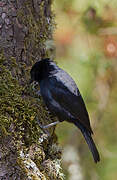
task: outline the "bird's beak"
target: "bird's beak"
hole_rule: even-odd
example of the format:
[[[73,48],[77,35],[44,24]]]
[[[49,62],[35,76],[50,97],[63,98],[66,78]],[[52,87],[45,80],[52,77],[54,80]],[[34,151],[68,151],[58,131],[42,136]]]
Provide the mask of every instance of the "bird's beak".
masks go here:
[[[29,80],[29,84],[30,84],[35,80],[31,79]]]

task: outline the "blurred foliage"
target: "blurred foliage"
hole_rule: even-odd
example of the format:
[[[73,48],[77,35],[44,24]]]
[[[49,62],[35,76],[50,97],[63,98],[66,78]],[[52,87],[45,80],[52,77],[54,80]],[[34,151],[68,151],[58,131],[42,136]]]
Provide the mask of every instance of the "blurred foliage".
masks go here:
[[[86,8],[86,10],[83,14],[82,18],[82,22],[83,22],[85,27],[87,31],[88,32],[92,34],[96,34],[100,32],[98,31],[102,28],[105,28],[110,27],[114,25],[114,21],[113,23],[112,18],[111,20],[107,19],[103,19],[103,18],[97,15],[96,8],[90,7],[89,6],[87,10]]]
[[[67,145],[74,147],[77,150],[80,157],[79,163],[68,162],[67,163],[63,154],[63,165],[66,175],[66,179],[71,180],[82,180],[84,176],[84,180],[115,180],[117,177],[117,144],[116,140],[117,134],[117,121],[116,123],[117,114],[117,51],[117,1],[113,0],[112,1],[106,0],[81,0],[55,0],[53,8],[56,14],[56,20],[57,28],[54,37],[56,45],[56,52],[58,65],[59,65],[69,73],[74,79],[76,81],[87,106],[88,111],[90,115],[91,121],[94,131],[94,138],[101,155],[101,162],[95,165],[89,152],[88,148],[76,127],[65,122],[58,125],[56,131],[59,137],[60,142],[65,149]],[[75,168],[76,166],[81,168],[81,172],[83,176],[75,176]],[[72,164],[74,177],[70,175],[71,171],[70,170]],[[70,157],[74,157],[73,153]]]

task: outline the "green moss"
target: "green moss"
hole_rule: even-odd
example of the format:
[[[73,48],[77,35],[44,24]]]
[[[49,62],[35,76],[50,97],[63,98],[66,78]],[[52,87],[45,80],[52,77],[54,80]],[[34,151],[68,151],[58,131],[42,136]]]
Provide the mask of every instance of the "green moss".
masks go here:
[[[27,96],[26,97],[24,93],[28,93],[29,92],[25,89],[31,89],[26,85],[25,87],[20,85],[18,81],[13,77],[11,73],[3,63],[3,58],[1,55],[0,62],[0,98],[0,131],[1,136],[3,136],[14,133],[14,138],[15,136],[15,132],[18,132],[16,133],[17,139],[22,137],[25,142],[25,144],[29,145],[34,142],[37,142],[39,137],[40,131],[41,131],[37,123],[37,118],[39,118],[41,122],[45,116],[47,120],[48,113],[44,110],[42,106],[38,107],[36,106],[39,106],[39,102],[37,102],[37,99],[32,98],[34,97]],[[11,126],[13,126],[13,130],[11,132]]]
[[[24,179],[27,179],[27,177],[33,180],[40,179],[44,180],[47,179],[57,179],[62,175],[56,172],[60,171],[59,170],[52,172],[48,175],[48,170],[51,171],[48,166],[48,163],[43,165],[43,167],[47,168],[47,171],[42,170],[42,163],[49,158],[49,162],[55,167],[54,165],[58,159],[60,159],[61,152],[53,145],[51,149],[51,145],[57,141],[57,138],[53,132],[53,129],[49,128],[52,130],[52,137],[48,138],[47,134],[43,134],[37,122],[38,119],[42,124],[47,124],[53,121],[43,104],[42,100],[37,97],[34,92],[31,86],[28,85],[29,77],[30,66],[38,59],[45,57],[51,56],[52,53],[50,44],[52,44],[52,32],[54,27],[53,18],[52,16],[48,17],[44,16],[45,5],[46,1],[41,1],[37,8],[37,14],[32,5],[32,1],[26,1],[18,11],[17,17],[25,32],[24,45],[23,50],[22,61],[13,57],[9,57],[9,60],[5,59],[3,52],[0,52],[0,138],[1,142],[7,139],[11,139],[11,143],[5,144],[2,150],[4,158],[6,156],[5,152],[9,152],[8,156],[10,155],[10,151],[13,150],[16,159],[16,163],[18,167],[22,168]],[[25,7],[25,11],[23,10]]]
[[[12,64],[12,67],[17,67],[16,57],[15,59],[15,57],[11,57],[10,59]]]
[[[7,136],[11,136],[13,139],[14,145],[18,150],[19,154],[17,159],[17,163],[22,169],[26,177],[30,177],[33,179],[39,179],[40,176],[42,180],[43,179],[51,179],[51,177],[55,179],[63,179],[63,175],[61,173],[57,174],[58,170],[53,170],[51,171],[46,163],[43,166],[48,169],[47,171],[43,171],[42,167],[42,163],[48,157],[50,157],[49,163],[52,163],[53,168],[60,156],[61,152],[59,148],[55,144],[51,149],[51,144],[56,141],[54,135],[49,142],[47,135],[41,135],[41,130],[36,122],[38,117],[41,122],[46,121],[52,121],[48,113],[42,105],[38,100],[38,98],[34,98],[27,94],[31,93],[31,89],[26,85],[25,87],[21,86],[17,80],[12,76],[12,74],[3,63],[0,63],[0,97],[1,95],[0,102],[0,135],[2,139]],[[4,62],[1,60],[0,58],[0,62]],[[49,178],[48,175],[48,171],[49,171]]]
[[[39,169],[39,167],[42,161],[41,154],[43,157],[43,150],[38,147],[37,145],[33,144],[30,148],[30,150],[26,151],[20,150],[19,153],[18,157],[17,162],[22,169],[22,170],[26,176],[27,178],[25,179],[29,178],[33,180],[37,180],[35,179],[39,180],[41,177],[41,179],[45,179],[45,177]],[[38,163],[34,161],[35,157],[35,154],[38,153],[38,159],[40,163],[38,165]],[[33,151],[34,149],[35,151],[35,152]]]
[[[22,22],[25,27],[26,32],[25,43],[24,41],[25,46],[24,49],[25,53],[28,51],[30,51],[30,56],[28,60],[29,61],[32,63],[32,62],[34,59],[35,58],[52,56],[50,55],[53,54],[53,52],[51,52],[51,47],[50,49],[46,48],[46,41],[51,40],[52,40],[52,32],[55,27],[55,24],[53,20],[53,17],[52,12],[50,17],[46,17],[44,13],[45,4],[44,1],[40,2],[36,10],[34,7],[33,8],[31,1],[26,1],[25,4],[25,6],[18,10],[18,16],[19,22],[21,18],[23,22]],[[24,7],[27,11],[27,13],[23,9]],[[25,12],[25,14],[23,13]],[[28,28],[28,32],[27,30]]]

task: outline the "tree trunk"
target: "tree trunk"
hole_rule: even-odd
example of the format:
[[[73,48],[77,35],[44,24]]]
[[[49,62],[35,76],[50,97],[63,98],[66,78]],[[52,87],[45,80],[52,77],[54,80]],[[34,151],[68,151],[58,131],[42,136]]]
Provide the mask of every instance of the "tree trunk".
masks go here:
[[[1,0],[0,3],[0,179],[13,180],[24,179],[50,179],[54,180],[59,179],[63,179],[63,175],[60,171],[60,165],[61,151],[57,144],[57,139],[53,129],[52,129],[50,138],[41,130],[37,122],[39,120],[41,123],[46,124],[53,120],[44,106],[42,101],[33,91],[33,87],[30,87],[28,83],[30,77],[29,74],[31,67],[36,61],[44,57],[53,56],[54,52],[52,37],[53,27],[54,29],[53,16],[51,9],[51,0],[26,0],[28,1],[20,0]]]

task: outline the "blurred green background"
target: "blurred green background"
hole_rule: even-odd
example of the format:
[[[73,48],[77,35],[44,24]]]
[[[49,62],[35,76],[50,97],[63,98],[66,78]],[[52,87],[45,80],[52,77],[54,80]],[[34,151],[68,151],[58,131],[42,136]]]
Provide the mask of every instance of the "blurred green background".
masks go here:
[[[101,155],[101,162],[97,164],[94,163],[91,155],[86,144],[79,131],[74,125],[64,122],[57,126],[56,131],[60,143],[64,149],[63,154],[63,162],[62,162],[66,180],[117,180],[117,0],[81,0],[55,0],[53,6],[54,11],[56,15],[56,22],[57,26],[54,35],[56,46],[56,53],[58,65],[69,73],[77,83],[85,102],[90,116],[92,127],[94,131],[94,139]]]

